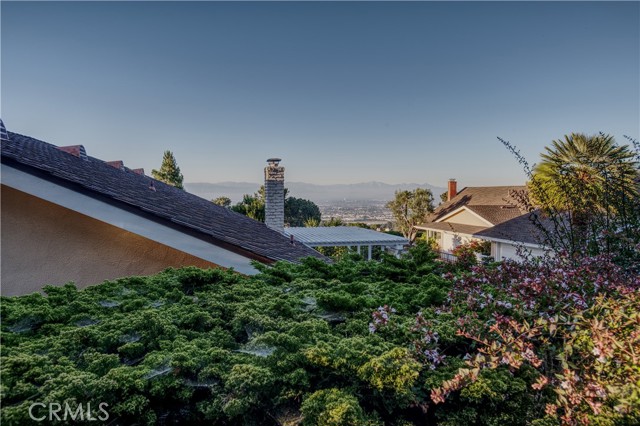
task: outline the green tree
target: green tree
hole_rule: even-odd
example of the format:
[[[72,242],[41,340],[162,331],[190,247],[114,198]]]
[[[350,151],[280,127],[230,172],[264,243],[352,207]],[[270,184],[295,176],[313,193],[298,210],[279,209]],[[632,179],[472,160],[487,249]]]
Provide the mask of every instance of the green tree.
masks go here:
[[[611,136],[601,133],[595,136],[573,133],[555,142],[542,155],[542,163],[531,168],[516,146],[505,140],[497,138],[516,158],[522,166],[529,180],[527,184],[529,191],[516,196],[518,202],[531,211],[530,218],[539,230],[541,243],[557,254],[570,253],[576,261],[584,255],[609,254],[617,264],[640,272],[640,174],[640,144],[632,138],[624,136],[632,145],[617,145]]]
[[[242,201],[231,207],[231,210],[249,217],[255,220],[264,222],[265,218],[265,205],[264,198],[261,198],[259,194],[257,193],[253,195],[245,194]]]
[[[321,218],[320,211],[317,205],[311,201],[304,199],[288,196],[288,189],[285,188],[284,220],[287,225],[296,227],[305,226],[305,221],[312,219],[319,222]],[[265,221],[265,189],[263,184],[254,195],[245,194],[242,201],[231,207],[232,210],[257,220],[261,221]]]
[[[304,226],[307,227],[316,227],[320,226],[320,221],[314,218],[309,218],[304,222]]]
[[[576,133],[564,136],[564,140],[554,140],[551,147],[545,147],[546,152],[541,155],[542,161],[534,167],[529,187],[533,200],[538,206],[547,209],[574,211],[582,213],[600,209],[611,208],[624,197],[632,198],[637,196],[638,163],[635,153],[630,150],[628,145],[617,145],[612,136],[603,134],[592,136]],[[619,199],[611,198],[610,188],[615,188]]]
[[[153,178],[180,189],[183,189],[183,177],[178,166],[175,158],[172,152],[168,150],[164,152],[163,159],[160,170],[153,169],[152,174]]]
[[[284,211],[285,221],[289,226],[296,227],[305,226],[305,222],[309,220],[313,220],[320,222],[321,218],[321,214],[318,206],[311,201],[304,199],[293,197],[288,197],[285,201]]]
[[[433,195],[429,189],[417,188],[413,191],[396,191],[394,200],[390,201],[386,205],[393,213],[398,228],[406,238],[413,242],[417,235],[417,231],[414,227],[419,224],[425,222],[429,213],[433,212]]]
[[[340,218],[331,217],[328,221],[324,221],[322,222],[322,226],[330,227],[345,226],[345,225],[344,221]]]
[[[446,191],[442,193],[441,192],[440,197],[441,203],[447,202],[448,200],[448,191]]]
[[[214,204],[224,207],[230,207],[231,205],[231,199],[225,196],[221,196],[211,200]]]
[[[608,253],[629,255],[640,241],[637,230],[640,225],[638,182],[640,176],[638,154],[627,145],[617,145],[613,137],[602,133],[593,137],[573,132],[562,140],[554,140],[541,156],[542,161],[533,168],[528,186],[533,204],[555,220],[556,226],[555,233],[560,236],[562,248],[572,253],[587,252],[591,254]]]

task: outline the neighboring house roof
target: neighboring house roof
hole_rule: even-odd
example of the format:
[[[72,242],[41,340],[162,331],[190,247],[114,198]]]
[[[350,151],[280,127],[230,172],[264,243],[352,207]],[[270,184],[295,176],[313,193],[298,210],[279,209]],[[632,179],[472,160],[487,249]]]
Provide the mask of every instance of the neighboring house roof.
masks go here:
[[[519,216],[525,212],[518,208],[516,200],[512,198],[512,194],[521,191],[526,191],[526,186],[492,186],[490,187],[466,187],[459,192],[455,197],[439,206],[429,218],[429,222],[437,222],[442,220],[455,211],[465,207],[471,210],[486,220],[494,225]]]
[[[2,163],[63,186],[93,198],[97,198],[117,207],[153,220],[244,256],[265,262],[283,260],[296,262],[304,257],[311,256],[327,259],[316,251],[301,244],[292,245],[287,237],[259,222],[215,204],[209,201],[146,176],[138,168],[134,171],[119,164],[111,164],[87,155],[83,148],[64,150],[48,143],[23,135],[7,132],[8,140],[2,139]]]
[[[543,243],[545,233],[541,227],[552,233],[554,228],[551,220],[542,217],[538,211],[522,215],[473,234],[473,236],[485,239],[494,240],[513,241],[528,244],[539,245]]]
[[[409,240],[403,237],[353,226],[340,226],[338,227],[292,227],[284,229],[285,234],[293,236],[295,241],[299,241],[312,247],[323,246],[359,246],[376,245],[385,246],[404,245],[409,244]]]
[[[473,234],[481,231],[487,229],[487,227],[478,226],[462,224],[452,223],[454,222],[434,222],[418,226],[421,228],[427,227],[431,230],[450,231],[448,232],[467,234]]]
[[[462,190],[451,200],[440,205],[430,217],[430,221],[416,227],[422,229],[437,230],[469,235],[479,238],[526,243],[536,245],[540,244],[543,234],[530,217],[532,213],[521,207],[521,195],[526,195],[526,186],[495,186],[491,187],[467,187]],[[477,226],[454,223],[457,212],[468,210],[492,225],[488,226]],[[550,220],[537,220],[541,224],[551,230]]]
[[[526,212],[513,205],[508,205],[503,205],[498,206],[490,205],[470,205],[466,207],[494,225],[507,221],[520,216]]]

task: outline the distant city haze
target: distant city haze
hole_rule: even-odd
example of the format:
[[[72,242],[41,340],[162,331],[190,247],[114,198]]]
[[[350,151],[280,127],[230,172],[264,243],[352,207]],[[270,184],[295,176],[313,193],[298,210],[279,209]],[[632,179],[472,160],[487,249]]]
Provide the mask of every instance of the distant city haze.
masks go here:
[[[89,155],[108,161],[122,160],[129,168],[159,169],[165,149],[173,152],[186,182],[261,182],[267,157],[282,157],[288,182],[306,182],[322,185],[378,181],[393,184],[413,182],[444,186],[449,178],[458,178],[459,188],[470,185],[518,185],[526,179],[521,166],[497,139],[497,135],[515,144],[532,164],[537,161],[545,146],[571,132],[610,133],[624,143],[623,134],[640,139],[640,2],[21,2],[1,1],[2,117],[8,129],[58,145],[84,145]],[[299,192],[289,183],[293,195],[318,199],[324,192]],[[345,188],[331,187],[339,199],[342,195]]]
[[[392,213],[386,206],[387,202],[393,199],[396,191],[405,190],[413,190],[419,187],[431,190],[434,197],[434,207],[440,203],[440,194],[444,192],[446,188],[431,185],[427,183],[423,184],[410,183],[402,184],[389,184],[381,182],[366,182],[354,184],[343,184],[321,185],[298,182],[289,182],[285,181],[285,187],[289,190],[288,195],[294,197],[311,200],[319,206],[323,220],[338,218],[346,222],[358,222],[370,224],[380,224],[391,223],[394,219]],[[203,198],[211,200],[221,196],[229,197],[234,204],[241,200],[244,194],[254,194],[262,184],[242,182],[222,182],[220,183],[187,183],[184,189]]]
[[[379,182],[368,182],[353,184],[320,185],[300,182],[289,182],[285,181],[285,187],[289,190],[288,195],[299,198],[305,198],[320,204],[333,203],[339,201],[388,201],[392,200],[396,191],[401,190],[413,190],[417,187],[431,189],[437,204],[440,200],[439,195],[445,191],[445,187],[434,186],[427,183],[423,184],[410,183],[402,184],[390,184]],[[212,199],[222,196],[229,197],[234,203],[242,200],[243,194],[254,194],[263,183],[231,182],[223,182],[219,183],[187,183],[185,186],[188,191],[203,198]]]

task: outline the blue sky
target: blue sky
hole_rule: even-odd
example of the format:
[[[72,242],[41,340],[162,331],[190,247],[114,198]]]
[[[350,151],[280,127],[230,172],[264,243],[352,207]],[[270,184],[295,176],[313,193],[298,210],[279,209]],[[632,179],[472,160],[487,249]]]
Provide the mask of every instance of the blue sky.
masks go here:
[[[173,150],[187,182],[261,181],[266,158],[281,156],[288,180],[322,184],[372,181],[429,183],[443,187],[449,178],[456,177],[460,186],[519,184],[525,179],[520,166],[495,138],[499,135],[517,145],[531,162],[535,162],[545,145],[569,132],[608,132],[624,143],[623,134],[640,139],[640,2],[346,2],[113,2],[1,2],[2,117],[8,129],[60,145],[84,144],[89,155],[106,160],[123,160],[129,168],[144,167],[147,173],[159,166],[164,149]]]

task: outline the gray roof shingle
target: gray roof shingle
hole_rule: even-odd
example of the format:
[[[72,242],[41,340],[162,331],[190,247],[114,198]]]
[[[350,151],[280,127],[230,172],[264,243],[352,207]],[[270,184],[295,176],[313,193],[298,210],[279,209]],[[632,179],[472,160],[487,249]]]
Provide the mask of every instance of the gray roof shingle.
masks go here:
[[[503,222],[474,234],[474,236],[482,238],[491,238],[540,245],[544,243],[545,235],[545,231],[550,234],[554,234],[554,224],[550,219],[546,218],[537,210],[528,214],[524,214]]]
[[[88,156],[84,158],[62,151],[53,145],[24,135],[8,132],[8,140],[2,139],[2,162],[19,167],[24,170],[65,185],[72,189],[104,200],[114,205],[172,226],[217,245],[261,261],[285,260],[295,262],[306,256],[327,259],[316,251],[301,244],[292,245],[287,237],[259,222],[194,195],[135,172],[129,168],[118,169],[101,160]]]
[[[447,231],[455,233],[469,234],[470,235],[487,229],[486,227],[454,223],[450,222],[431,222],[426,224],[417,226],[421,229],[423,228],[427,228],[430,230],[434,230]]]

